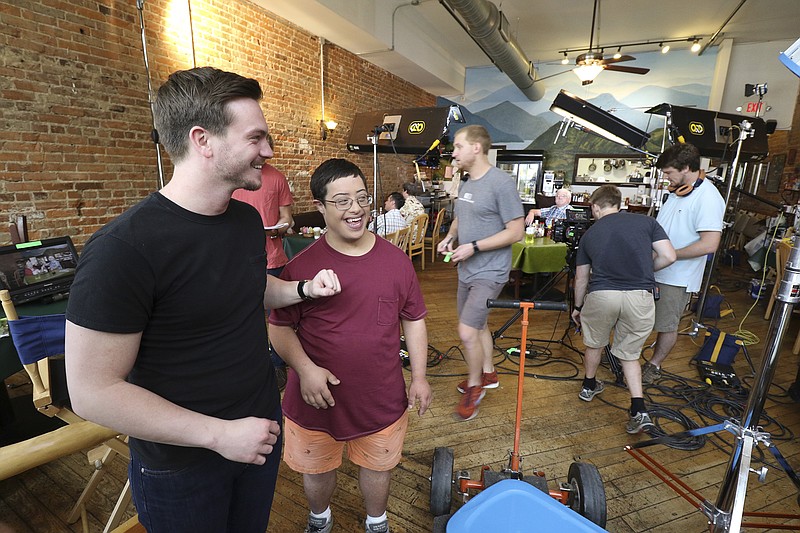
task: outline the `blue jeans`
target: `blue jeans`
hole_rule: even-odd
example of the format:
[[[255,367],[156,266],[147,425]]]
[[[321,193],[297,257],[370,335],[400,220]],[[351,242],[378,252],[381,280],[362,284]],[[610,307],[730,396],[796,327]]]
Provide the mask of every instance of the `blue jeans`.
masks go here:
[[[282,451],[283,435],[281,435],[264,465],[251,465],[230,461],[217,454],[212,454],[208,460],[177,470],[150,470],[132,453],[129,471],[133,500],[141,522],[149,533],[207,532],[212,533],[263,533],[267,529]],[[282,414],[280,406],[272,419],[282,422]]]
[[[275,368],[282,367],[286,365],[285,361],[280,357],[274,349],[270,342],[269,345],[270,358]],[[276,268],[267,268],[267,274],[272,276],[279,277],[282,272],[284,268],[283,266]],[[266,312],[268,317],[271,310],[267,309]]]

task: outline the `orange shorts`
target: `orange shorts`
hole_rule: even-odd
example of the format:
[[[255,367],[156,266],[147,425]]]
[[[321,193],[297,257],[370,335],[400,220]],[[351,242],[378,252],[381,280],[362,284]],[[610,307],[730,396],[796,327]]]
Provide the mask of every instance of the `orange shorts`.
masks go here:
[[[286,417],[284,425],[284,460],[293,471],[306,474],[319,474],[335,470],[341,465],[343,451],[346,443],[348,457],[354,464],[375,471],[390,471],[400,462],[403,444],[408,425],[408,411],[404,411],[403,415],[391,425],[375,433],[348,441],[337,441],[326,432],[304,429]]]

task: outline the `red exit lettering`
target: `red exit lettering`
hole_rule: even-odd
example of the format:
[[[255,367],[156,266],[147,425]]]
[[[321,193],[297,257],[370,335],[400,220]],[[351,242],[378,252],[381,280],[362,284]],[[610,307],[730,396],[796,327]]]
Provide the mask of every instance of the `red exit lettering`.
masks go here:
[[[748,102],[746,108],[747,112],[750,113],[757,113],[761,111],[763,102]]]

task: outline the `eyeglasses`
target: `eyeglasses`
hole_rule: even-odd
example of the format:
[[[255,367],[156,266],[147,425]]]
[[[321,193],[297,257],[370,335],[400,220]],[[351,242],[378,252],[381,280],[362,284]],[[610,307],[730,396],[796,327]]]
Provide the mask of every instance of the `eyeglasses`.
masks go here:
[[[354,199],[349,197],[341,197],[334,200],[324,200],[324,202],[334,204],[337,209],[341,211],[346,211],[352,207],[354,201],[361,207],[369,207],[373,202],[373,197],[366,195],[361,195]]]

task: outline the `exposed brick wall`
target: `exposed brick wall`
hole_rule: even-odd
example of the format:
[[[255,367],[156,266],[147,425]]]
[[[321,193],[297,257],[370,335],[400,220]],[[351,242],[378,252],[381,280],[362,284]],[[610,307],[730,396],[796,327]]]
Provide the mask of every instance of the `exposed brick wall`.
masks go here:
[[[150,137],[151,122],[137,2],[74,0],[0,0],[0,229],[0,244],[9,243],[5,225],[21,213],[27,216],[32,238],[69,234],[80,246],[95,230],[159,187],[156,152]],[[283,171],[294,186],[296,212],[312,209],[308,183],[312,170],[329,157],[347,157],[360,165],[372,184],[372,154],[352,154],[344,148],[355,113],[366,111],[435,105],[435,97],[328,42],[325,46],[325,104],[327,117],[339,121],[339,127],[322,142],[318,123],[321,111],[320,78],[320,46],[318,38],[243,0],[193,0],[191,4],[159,0],[149,0],[143,4],[148,56],[153,90],[174,70],[210,65],[259,79],[266,93],[262,106],[277,143],[274,165]],[[411,156],[380,156],[384,190],[395,190],[412,175]],[[173,15],[192,6],[191,26]],[[166,178],[171,170],[167,155],[162,151]]]

